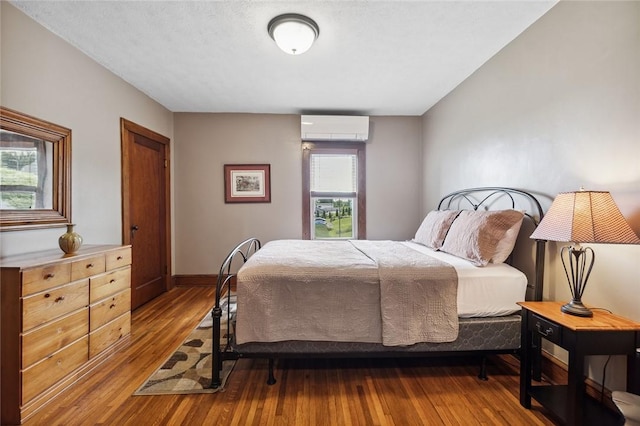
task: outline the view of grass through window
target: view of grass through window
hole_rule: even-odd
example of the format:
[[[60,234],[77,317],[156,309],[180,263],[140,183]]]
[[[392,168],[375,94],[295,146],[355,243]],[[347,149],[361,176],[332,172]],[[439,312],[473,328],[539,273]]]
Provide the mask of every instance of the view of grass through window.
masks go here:
[[[4,149],[0,150],[0,185],[3,189],[1,193],[0,202],[0,208],[5,209],[31,209],[36,208],[36,192],[38,175],[37,168],[37,153],[35,148],[31,149]]]
[[[335,198],[331,199],[321,198],[316,198],[314,201],[314,207],[315,215],[314,220],[315,238],[353,238],[353,232],[354,228],[353,223],[354,214],[353,209],[353,199],[349,198]]]

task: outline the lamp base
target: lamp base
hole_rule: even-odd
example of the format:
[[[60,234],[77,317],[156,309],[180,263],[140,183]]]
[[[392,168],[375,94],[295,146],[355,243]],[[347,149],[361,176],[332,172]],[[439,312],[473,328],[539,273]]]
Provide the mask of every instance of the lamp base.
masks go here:
[[[584,317],[592,317],[593,313],[590,309],[584,306],[581,301],[577,300],[573,300],[566,304],[561,307],[561,311],[565,313],[577,316]]]

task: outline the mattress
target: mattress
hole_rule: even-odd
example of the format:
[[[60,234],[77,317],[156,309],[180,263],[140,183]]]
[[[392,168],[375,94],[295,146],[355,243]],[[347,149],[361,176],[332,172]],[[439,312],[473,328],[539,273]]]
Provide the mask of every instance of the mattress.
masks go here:
[[[467,260],[442,252],[436,251],[417,243],[408,241],[403,243],[413,249],[447,263],[454,267],[458,275],[457,307],[459,318],[491,317],[508,315],[520,311],[520,307],[515,303],[525,300],[527,281],[526,275],[517,269],[505,263],[495,264],[491,263],[483,267],[474,266]]]

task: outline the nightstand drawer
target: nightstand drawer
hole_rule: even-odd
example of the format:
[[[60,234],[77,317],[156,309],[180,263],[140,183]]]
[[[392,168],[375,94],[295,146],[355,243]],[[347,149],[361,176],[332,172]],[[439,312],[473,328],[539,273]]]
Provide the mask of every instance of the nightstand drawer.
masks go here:
[[[560,345],[562,344],[562,328],[557,324],[553,322],[547,320],[535,314],[530,314],[531,316],[530,329],[536,334],[540,336],[553,343]]]

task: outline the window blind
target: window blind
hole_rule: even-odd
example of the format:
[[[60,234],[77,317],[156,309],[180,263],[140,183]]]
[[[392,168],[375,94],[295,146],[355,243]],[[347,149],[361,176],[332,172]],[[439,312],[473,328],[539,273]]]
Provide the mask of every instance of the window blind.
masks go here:
[[[357,156],[349,154],[312,154],[310,160],[310,172],[311,176],[310,189],[313,192],[338,193],[357,193]]]

